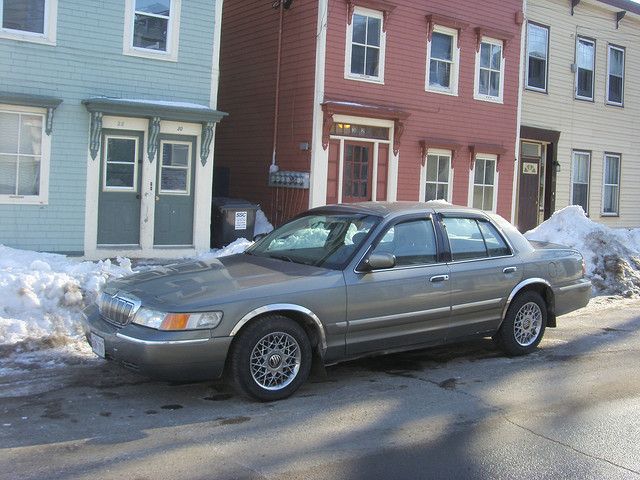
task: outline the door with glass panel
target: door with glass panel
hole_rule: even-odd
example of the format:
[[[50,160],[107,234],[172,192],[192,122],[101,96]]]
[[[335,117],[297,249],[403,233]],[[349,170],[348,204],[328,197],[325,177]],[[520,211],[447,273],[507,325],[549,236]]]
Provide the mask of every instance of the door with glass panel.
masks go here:
[[[344,161],[343,172],[343,189],[342,202],[346,203],[353,202],[368,201],[372,199],[373,144],[367,143],[345,141]]]
[[[141,199],[140,191],[141,179],[143,132],[126,133],[103,130],[101,167],[100,172],[100,187],[98,209],[98,227],[97,244],[102,245],[119,245],[138,246],[140,242],[140,221]]]
[[[155,205],[154,246],[193,246],[194,187],[196,138],[188,136],[161,135],[159,139],[158,158],[157,192]]]

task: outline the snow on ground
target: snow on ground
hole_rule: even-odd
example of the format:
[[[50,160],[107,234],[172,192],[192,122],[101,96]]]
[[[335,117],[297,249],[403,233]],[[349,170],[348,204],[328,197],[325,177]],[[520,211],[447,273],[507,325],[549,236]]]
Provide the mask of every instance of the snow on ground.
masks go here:
[[[89,355],[90,350],[82,339],[80,321],[82,309],[96,299],[100,289],[108,280],[151,268],[151,265],[138,262],[136,266],[127,258],[95,262],[74,260],[60,255],[18,250],[0,245],[0,359],[12,356],[14,361],[32,362],[33,354],[52,347]],[[593,281],[596,294],[632,297],[640,296],[640,230],[614,230],[595,223],[586,218],[580,207],[568,207],[556,213],[546,222],[525,235],[530,239],[570,245],[581,251],[585,258],[587,274]],[[216,257],[243,252],[252,242],[240,239],[224,248],[199,255],[198,258]],[[255,233],[265,233],[272,228],[260,210],[257,217]],[[594,305],[604,303],[596,301]]]

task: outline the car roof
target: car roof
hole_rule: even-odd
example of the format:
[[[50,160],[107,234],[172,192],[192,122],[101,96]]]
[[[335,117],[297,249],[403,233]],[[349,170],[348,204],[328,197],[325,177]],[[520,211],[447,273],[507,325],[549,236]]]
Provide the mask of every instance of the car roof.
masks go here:
[[[463,206],[455,205],[441,201],[421,202],[415,202],[399,201],[397,202],[366,202],[335,204],[318,207],[310,210],[309,213],[333,212],[356,213],[384,217],[395,216],[400,214],[415,213],[441,213],[450,212],[476,214],[486,216],[486,213],[481,210]]]

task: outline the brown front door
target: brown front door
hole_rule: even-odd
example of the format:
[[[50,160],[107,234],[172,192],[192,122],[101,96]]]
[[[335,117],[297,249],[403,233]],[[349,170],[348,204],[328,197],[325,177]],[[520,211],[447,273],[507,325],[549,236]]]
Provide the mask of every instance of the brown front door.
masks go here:
[[[342,197],[342,202],[346,203],[364,201],[368,201],[372,199],[373,144],[356,142],[345,141],[343,180]]]
[[[521,157],[519,176],[518,219],[517,225],[520,232],[525,232],[538,226],[539,204],[540,178],[540,171],[541,159],[534,157]]]

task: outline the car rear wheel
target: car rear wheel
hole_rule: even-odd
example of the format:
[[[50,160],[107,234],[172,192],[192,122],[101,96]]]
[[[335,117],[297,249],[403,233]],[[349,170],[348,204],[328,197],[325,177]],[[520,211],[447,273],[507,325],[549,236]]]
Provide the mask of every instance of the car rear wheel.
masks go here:
[[[499,330],[493,338],[501,349],[509,355],[515,356],[527,354],[536,348],[542,339],[547,323],[547,309],[545,301],[537,292],[529,291],[517,295],[509,307],[504,320]]]
[[[251,323],[241,331],[231,352],[230,367],[231,379],[238,390],[249,397],[261,401],[272,401],[286,398],[293,394],[306,380],[310,371],[312,355],[311,345],[303,328],[291,319],[280,315],[269,315]]]

